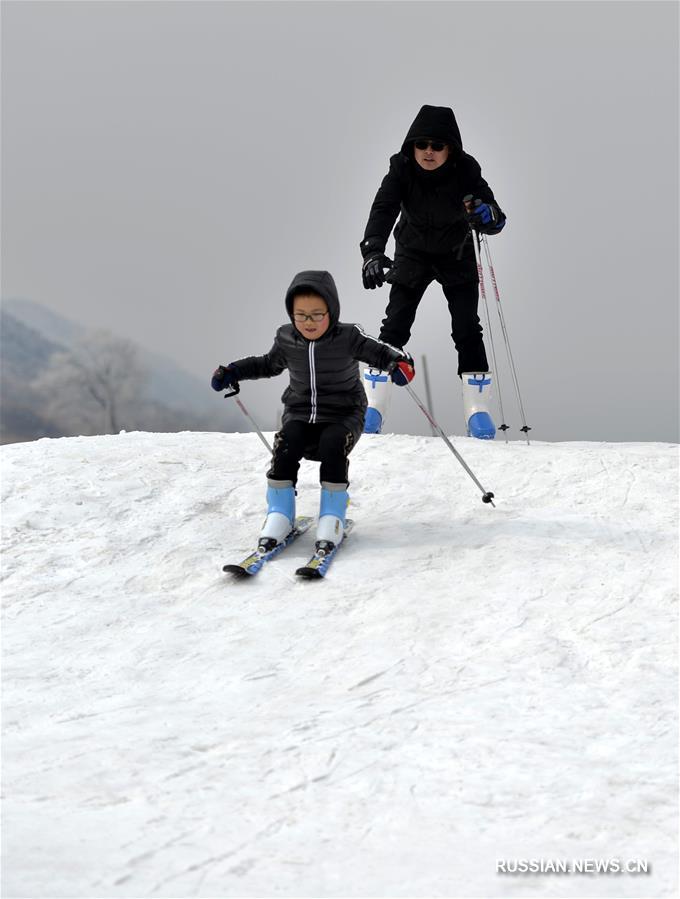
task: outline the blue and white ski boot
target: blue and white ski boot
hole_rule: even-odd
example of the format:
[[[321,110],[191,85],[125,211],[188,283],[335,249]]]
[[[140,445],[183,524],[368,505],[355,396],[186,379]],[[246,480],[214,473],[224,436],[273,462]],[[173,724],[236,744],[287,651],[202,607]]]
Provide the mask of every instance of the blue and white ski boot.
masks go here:
[[[367,434],[381,432],[389,404],[391,393],[392,382],[388,372],[372,368],[368,368],[364,371],[363,380],[368,401],[363,432]]]
[[[295,521],[295,489],[292,481],[280,481],[268,479],[267,498],[268,509],[266,519],[259,537],[258,546],[270,549],[284,541],[293,529]]]
[[[353,522],[345,517],[349,498],[345,484],[337,484],[326,482],[322,482],[320,510],[316,536],[315,551],[308,563],[296,570],[296,576],[306,579],[324,578],[330,565],[345,537],[352,527]]]
[[[464,415],[469,436],[486,440],[495,439],[496,429],[490,411],[492,397],[493,379],[491,372],[478,373],[474,372],[466,372],[461,375],[463,394]]]
[[[345,531],[346,513],[349,500],[349,495],[345,485],[326,482],[322,482],[321,489],[319,518],[316,535],[316,546],[318,551],[320,544],[338,545],[342,541]]]

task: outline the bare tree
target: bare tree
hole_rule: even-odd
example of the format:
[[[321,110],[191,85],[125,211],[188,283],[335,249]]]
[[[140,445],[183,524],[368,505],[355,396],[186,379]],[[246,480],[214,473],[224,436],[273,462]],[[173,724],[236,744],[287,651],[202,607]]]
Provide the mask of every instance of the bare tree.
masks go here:
[[[136,407],[140,400],[146,376],[139,362],[137,350],[131,341],[118,338],[106,332],[94,332],[69,351],[56,353],[51,357],[47,368],[34,383],[34,387],[43,393],[50,418],[66,433],[118,433],[121,428],[134,428]]]

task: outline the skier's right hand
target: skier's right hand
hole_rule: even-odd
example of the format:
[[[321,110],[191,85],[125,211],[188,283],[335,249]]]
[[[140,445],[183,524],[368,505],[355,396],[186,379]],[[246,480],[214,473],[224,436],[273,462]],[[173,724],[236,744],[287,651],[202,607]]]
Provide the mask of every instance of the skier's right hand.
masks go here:
[[[385,283],[385,279],[383,269],[392,267],[392,262],[384,253],[376,252],[366,257],[363,264],[362,272],[363,286],[367,289],[374,289],[381,286]]]
[[[211,387],[216,391],[220,391],[234,385],[238,380],[238,376],[235,367],[231,365],[224,366],[220,365],[213,373],[211,381]]]

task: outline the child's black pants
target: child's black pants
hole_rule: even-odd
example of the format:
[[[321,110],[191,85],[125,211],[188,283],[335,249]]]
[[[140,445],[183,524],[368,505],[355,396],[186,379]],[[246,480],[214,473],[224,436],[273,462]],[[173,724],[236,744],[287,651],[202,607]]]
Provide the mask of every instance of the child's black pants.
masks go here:
[[[290,480],[296,485],[301,458],[309,458],[320,462],[320,481],[338,484],[348,484],[349,455],[355,443],[354,435],[347,427],[338,423],[311,423],[294,420],[285,424],[275,436],[271,467],[267,473],[267,477],[272,480]]]

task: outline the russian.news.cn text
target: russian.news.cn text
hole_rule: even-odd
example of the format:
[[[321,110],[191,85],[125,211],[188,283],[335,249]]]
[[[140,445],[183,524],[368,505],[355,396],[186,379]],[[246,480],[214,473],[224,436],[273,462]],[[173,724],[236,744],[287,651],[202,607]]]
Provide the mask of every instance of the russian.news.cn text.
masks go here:
[[[501,874],[588,875],[638,875],[651,873],[651,863],[645,859],[595,858],[573,859],[535,859],[496,859],[496,873]]]

